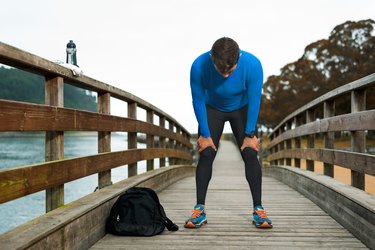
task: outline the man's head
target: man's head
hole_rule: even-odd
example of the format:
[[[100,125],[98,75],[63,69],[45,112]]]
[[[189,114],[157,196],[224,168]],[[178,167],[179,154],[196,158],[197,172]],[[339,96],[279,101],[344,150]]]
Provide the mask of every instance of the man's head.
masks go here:
[[[215,66],[219,73],[223,75],[224,77],[228,77],[234,70],[237,64],[240,54],[239,47],[237,43],[232,39],[227,37],[224,37],[217,40],[213,45],[211,51],[211,57]]]

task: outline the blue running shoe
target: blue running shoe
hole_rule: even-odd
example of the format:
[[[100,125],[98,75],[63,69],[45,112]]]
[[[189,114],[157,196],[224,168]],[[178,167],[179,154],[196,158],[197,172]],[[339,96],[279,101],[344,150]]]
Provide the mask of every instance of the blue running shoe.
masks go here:
[[[185,223],[184,227],[187,228],[198,228],[202,226],[203,224],[207,224],[207,222],[204,205],[201,205],[199,204],[195,206],[193,211],[191,217],[185,221]]]
[[[253,212],[253,225],[254,223],[257,228],[272,228],[272,221],[267,217],[266,212],[262,206],[256,206]]]

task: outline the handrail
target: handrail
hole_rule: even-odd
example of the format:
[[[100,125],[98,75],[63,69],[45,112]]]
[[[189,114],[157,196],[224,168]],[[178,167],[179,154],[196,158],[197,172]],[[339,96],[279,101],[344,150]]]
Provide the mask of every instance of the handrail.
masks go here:
[[[40,57],[1,42],[0,43],[0,63],[37,74],[45,77],[45,105],[5,100],[0,100],[0,132],[9,131],[46,131],[46,161],[28,166],[20,166],[0,171],[0,203],[5,202],[46,189],[46,208],[47,212],[64,205],[64,184],[70,181],[85,177],[95,173],[99,174],[98,187],[103,188],[111,184],[111,169],[124,165],[128,165],[128,177],[137,175],[137,162],[147,159],[147,171],[154,170],[154,159],[160,158],[160,167],[168,166],[165,158],[169,158],[169,165],[183,164],[192,165],[192,153],[193,147],[190,141],[191,134],[168,114],[144,100],[130,93],[88,77],[84,75],[74,76],[71,70]],[[64,159],[64,131],[98,131],[98,154],[78,158]],[[64,108],[63,86],[66,82],[77,87],[96,92],[98,96],[98,112],[93,112]],[[128,150],[111,152],[111,132],[128,132]],[[110,96],[127,103],[128,112],[127,117],[122,117],[110,115]],[[137,149],[138,134],[146,134],[147,149]],[[137,108],[145,109],[146,113],[146,121],[137,120]],[[154,115],[159,116],[159,125],[154,124]],[[154,138],[158,136],[158,144]],[[166,129],[166,121],[169,125]]]
[[[371,130],[375,130],[375,109],[366,110],[366,90],[375,86],[375,73],[362,78],[337,88],[323,95],[308,103],[283,119],[283,121],[277,125],[269,135],[270,141],[267,148],[270,152],[268,159],[275,165],[285,165],[292,166],[292,159],[294,162],[294,166],[300,168],[302,159],[306,159],[306,169],[314,172],[314,161],[324,162],[324,174],[328,176],[334,177],[334,165],[346,168],[351,170],[351,185],[363,190],[365,185],[365,174],[375,176],[375,155],[366,153],[366,131]],[[350,150],[344,150],[334,149],[335,136],[334,132],[343,132],[345,131],[350,132],[351,140],[351,146]],[[346,94],[351,96],[351,113],[335,115],[335,102]],[[323,148],[316,148],[315,138],[317,134],[323,134]],[[324,117],[316,118],[316,109],[323,108]],[[304,149],[301,144],[303,136],[306,138],[306,146]]]

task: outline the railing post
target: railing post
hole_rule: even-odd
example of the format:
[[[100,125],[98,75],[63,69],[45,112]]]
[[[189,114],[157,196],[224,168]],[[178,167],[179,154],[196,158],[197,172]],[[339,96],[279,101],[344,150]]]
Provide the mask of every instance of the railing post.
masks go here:
[[[297,149],[301,149],[301,137],[296,137],[295,140],[295,148]],[[294,119],[295,126],[296,128],[300,126],[302,122],[301,121],[301,116],[296,116]],[[301,159],[299,158],[294,158],[294,165],[295,167],[300,168],[301,166],[300,161],[301,163]]]
[[[177,141],[176,142],[176,149],[181,150],[182,148],[182,144]],[[179,135],[183,134],[181,132],[181,127],[179,126],[177,127],[176,128],[176,133]],[[174,164],[180,164],[182,163],[182,159],[176,159],[176,163]]]
[[[174,132],[174,123],[171,121],[169,121],[169,130],[172,132]],[[168,158],[169,162],[169,166],[174,165],[175,165],[175,159],[170,157]],[[169,139],[169,148],[174,148],[174,140],[170,138]]]
[[[164,137],[159,137],[159,147],[162,148],[166,148],[166,138]],[[166,119],[164,116],[159,118],[159,126],[163,128],[165,128],[165,123]],[[160,167],[165,167],[166,165],[166,158],[164,157],[162,158],[160,158]]]
[[[314,121],[315,117],[315,110],[311,109],[310,109],[306,111],[306,123],[309,123]],[[307,138],[307,148],[314,148],[315,144],[315,136],[314,134],[312,135],[308,135]],[[314,160],[306,160],[306,169],[312,171],[314,171]]]
[[[47,131],[45,139],[45,160],[50,161],[62,159],[64,158],[64,131]],[[53,106],[62,107],[64,106],[64,97],[63,93],[64,87],[64,81],[62,77],[57,77],[50,79],[46,80],[45,85],[45,104]],[[47,189],[46,192],[46,212],[50,211],[64,205],[64,184]]]
[[[129,132],[128,135],[128,149],[136,149],[137,147],[137,133],[135,132]],[[135,102],[130,103],[129,101],[128,106],[128,118],[138,119],[137,118],[137,103]],[[133,163],[128,165],[128,177],[134,176],[137,175],[137,163]]]
[[[360,111],[362,111],[366,109],[366,94],[365,90],[356,90],[351,92],[351,112],[354,113]],[[363,131],[352,131],[351,134],[351,150],[354,152],[358,152],[362,153],[365,152],[366,141],[365,132]],[[365,177],[364,173],[360,173],[352,170],[351,173],[351,185],[357,188],[364,190],[365,182]]]
[[[285,142],[283,141],[282,140],[279,144],[279,151],[284,151],[285,146]],[[279,165],[282,166],[284,165],[284,158],[280,158],[279,161]],[[277,134],[281,135],[283,133],[282,126],[281,126],[278,131],[280,132]]]
[[[289,150],[292,148],[291,141],[291,139],[287,139],[289,140],[286,140],[286,149]],[[292,165],[291,162],[291,158],[286,158],[286,164],[287,166],[291,166]],[[290,130],[291,128],[291,121],[290,121],[286,123],[286,130]]]
[[[107,131],[98,131],[98,153],[111,152],[111,132]],[[106,114],[110,114],[110,93],[98,93],[98,113]],[[111,179],[111,170],[108,170],[98,173],[98,187],[99,189],[103,188],[112,184]]]
[[[335,112],[335,102],[333,101],[325,101],[324,104],[324,118],[328,118],[334,116]],[[334,147],[334,132],[326,132],[323,137],[324,145],[325,148],[328,149],[333,149]],[[334,177],[334,166],[333,164],[324,162],[324,175],[331,176],[329,177]]]
[[[152,135],[147,134],[146,138],[146,142],[147,148],[153,148],[154,146],[154,136]],[[149,123],[153,124],[154,118],[154,111],[150,110],[147,110],[147,116],[146,118]],[[154,161],[152,158],[151,160],[147,160],[147,171],[150,171],[154,169]]]
[[[273,152],[271,152],[276,154],[279,150],[279,146],[278,144],[273,147]],[[274,140],[277,136],[277,131],[275,131],[272,135],[272,139],[270,140]],[[273,164],[277,166],[278,165],[278,161],[276,158],[273,162]]]

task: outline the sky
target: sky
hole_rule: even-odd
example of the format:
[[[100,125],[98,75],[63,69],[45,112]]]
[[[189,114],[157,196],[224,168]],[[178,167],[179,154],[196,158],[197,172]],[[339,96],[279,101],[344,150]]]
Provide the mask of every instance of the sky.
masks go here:
[[[103,1],[95,0],[33,0],[17,0],[7,1],[3,0],[0,9],[0,41],[52,61],[66,61],[66,45],[71,39],[76,43],[78,64],[85,75],[127,91],[149,102],[172,116],[191,133],[197,133],[197,124],[192,106],[189,77],[191,65],[195,58],[210,49],[215,40],[222,37],[230,37],[237,41],[241,49],[252,53],[262,61],[265,81],[270,75],[277,75],[285,64],[298,60],[303,54],[305,46],[320,39],[327,39],[335,26],[347,21],[357,21],[367,19],[375,19],[375,0],[367,0],[206,0],[107,0]],[[126,104],[111,98],[111,113],[115,115],[126,116]],[[225,132],[231,131],[229,126],[225,126]]]

